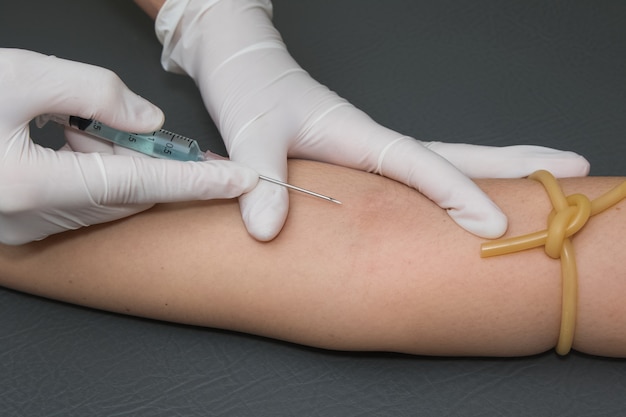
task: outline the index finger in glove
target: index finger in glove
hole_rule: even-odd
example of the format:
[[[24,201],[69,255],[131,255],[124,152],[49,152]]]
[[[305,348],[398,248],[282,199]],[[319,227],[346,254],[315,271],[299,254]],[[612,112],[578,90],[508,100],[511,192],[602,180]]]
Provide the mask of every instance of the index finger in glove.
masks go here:
[[[38,156],[33,160],[46,162],[46,170],[37,169],[26,163],[20,163],[15,167],[7,167],[7,171],[15,173],[13,183],[9,185],[20,192],[12,193],[14,198],[3,201],[3,212],[22,212],[36,210],[40,208],[53,208],[57,210],[87,210],[105,206],[134,205],[236,197],[254,187],[258,180],[258,173],[237,163],[229,161],[185,162],[92,153],[86,154],[38,148]],[[102,218],[99,222],[108,221]]]
[[[558,150],[541,146],[527,145],[520,145],[501,147],[496,147],[456,143],[430,142],[421,142],[424,146],[440,155],[449,161],[466,175],[472,178],[518,178],[525,177],[538,170],[547,170],[557,177],[576,177],[588,175],[590,167],[589,162],[583,157],[574,152]]]
[[[93,199],[99,204],[138,204],[228,198],[234,198],[254,188],[258,180],[258,175],[254,170],[234,162],[228,161],[182,162],[140,157],[131,157],[119,155],[78,154],[78,163],[87,188]]]
[[[464,229],[478,236],[486,238],[496,238],[505,233],[507,226],[507,220],[504,214],[478,186],[444,158],[426,148],[414,139],[407,137],[401,137],[389,143],[379,158],[378,173],[406,184],[418,190],[448,212],[451,218]]]

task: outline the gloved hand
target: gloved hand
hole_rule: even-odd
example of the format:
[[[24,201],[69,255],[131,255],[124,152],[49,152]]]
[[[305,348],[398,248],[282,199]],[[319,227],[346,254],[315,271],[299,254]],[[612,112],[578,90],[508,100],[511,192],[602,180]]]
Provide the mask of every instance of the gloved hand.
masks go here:
[[[558,176],[579,176],[588,174],[589,166],[585,159],[573,153],[532,146],[501,148],[421,142],[378,125],[364,113],[310,77],[291,57],[271,21],[272,9],[270,0],[167,0],[156,19],[157,36],[163,44],[162,64],[169,71],[187,73],[198,84],[209,112],[219,128],[231,159],[250,166],[260,173],[283,180],[287,177],[286,158],[290,157],[318,160],[380,174],[414,187],[445,209],[460,226],[479,236],[493,238],[503,235],[507,226],[506,216],[466,175],[473,177],[523,177],[540,168],[550,170]],[[280,230],[289,210],[286,190],[261,181],[254,190],[240,197],[242,215],[249,232],[259,240],[271,240]]]
[[[30,140],[29,123],[36,116],[46,113],[57,113],[97,119],[119,129],[137,132],[154,131],[162,125],[164,116],[158,108],[131,92],[116,75],[105,69],[18,49],[0,49],[0,194],[0,242],[7,244],[21,244],[66,230],[117,219],[145,210],[155,203],[197,199],[230,198],[252,189],[258,181],[258,174],[251,169],[230,161],[192,162],[178,162],[131,156],[113,155],[114,147],[96,140],[75,136],[73,141],[82,147],[81,151],[98,153],[76,153],[68,146],[58,151],[36,145]]]

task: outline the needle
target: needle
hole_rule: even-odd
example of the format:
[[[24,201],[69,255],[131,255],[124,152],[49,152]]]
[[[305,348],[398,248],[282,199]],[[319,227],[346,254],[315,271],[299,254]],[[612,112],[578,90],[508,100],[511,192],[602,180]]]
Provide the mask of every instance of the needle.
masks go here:
[[[286,183],[272,178],[261,175],[259,175],[259,179],[267,181],[291,189],[307,194],[329,201],[338,204],[342,204],[342,202],[331,197],[311,191],[303,188]]]

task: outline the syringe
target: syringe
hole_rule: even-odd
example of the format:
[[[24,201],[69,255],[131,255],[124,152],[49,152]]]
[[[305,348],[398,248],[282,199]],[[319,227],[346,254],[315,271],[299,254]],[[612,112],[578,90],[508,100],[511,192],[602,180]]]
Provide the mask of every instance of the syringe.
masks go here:
[[[92,119],[87,119],[76,116],[65,116],[53,114],[47,114],[36,118],[36,125],[41,127],[49,121],[75,128],[97,137],[152,157],[181,161],[202,161],[206,160],[204,152],[200,148],[197,141],[163,129],[149,133],[143,134],[132,133],[118,130]],[[328,196],[295,186],[260,174],[259,179],[273,183],[335,203],[342,204],[340,201]]]

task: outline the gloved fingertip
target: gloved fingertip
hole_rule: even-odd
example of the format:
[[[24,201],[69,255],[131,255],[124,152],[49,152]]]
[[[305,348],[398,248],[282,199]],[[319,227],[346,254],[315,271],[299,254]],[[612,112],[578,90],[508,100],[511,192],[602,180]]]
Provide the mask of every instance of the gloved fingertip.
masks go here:
[[[257,240],[263,242],[267,242],[276,238],[281,231],[284,225],[285,219],[280,211],[269,209],[248,213],[243,219],[249,234]]]
[[[242,187],[241,192],[243,194],[249,193],[256,188],[260,181],[258,173],[255,171],[246,167],[245,166],[242,176],[238,180],[239,185]]]
[[[575,152],[569,151],[556,151],[549,148],[550,153],[547,155],[552,157],[552,160],[548,159],[545,161],[551,163],[545,165],[545,167],[539,167],[536,169],[546,169],[552,173],[556,178],[577,177],[583,177],[588,175],[590,171],[590,163],[585,157]],[[540,159],[539,162],[545,162]]]
[[[158,107],[147,100],[142,98],[143,103],[136,111],[137,114],[134,116],[137,127],[143,127],[142,132],[154,131],[160,129],[163,125],[165,120],[165,116],[162,110]]]
[[[585,176],[589,175],[590,169],[590,162],[584,157],[578,154],[574,154],[578,157],[574,159],[577,161],[575,163],[578,168],[577,171],[578,175],[575,176]]]
[[[270,228],[266,223],[263,227],[259,228],[257,224],[252,224],[246,223],[247,230],[252,237],[257,240],[263,242],[267,242],[271,241],[277,237],[281,230],[282,226]]]
[[[218,198],[237,198],[255,189],[259,181],[259,176],[257,172],[252,169],[234,162],[226,160],[210,160],[203,162],[179,162],[184,170],[188,170],[189,174],[185,182],[193,198],[202,200]],[[179,173],[169,176],[172,178],[179,178],[181,170],[174,168]],[[170,163],[174,163],[178,161],[161,161],[169,164],[168,167],[175,167]],[[178,187],[179,192],[184,189]],[[161,172],[164,172],[166,168],[164,167]]]
[[[147,100],[127,89],[124,95],[117,102],[107,105],[99,106],[94,113],[82,114],[76,114],[88,118],[92,118],[119,130],[140,133],[145,133],[159,130],[163,126],[165,119],[165,115],[161,109]]]
[[[240,197],[240,204],[243,221],[250,235],[257,240],[264,242],[270,241],[277,237],[283,227],[287,217],[288,209],[288,198],[287,191],[278,186],[264,183],[259,183],[256,188],[249,193],[245,194]]]
[[[447,211],[451,218],[461,227],[467,231],[479,237],[489,239],[495,239],[501,237],[506,231],[508,227],[508,220],[506,216],[494,203],[493,207],[488,210],[479,210],[472,212],[466,209],[462,211],[453,209]]]

